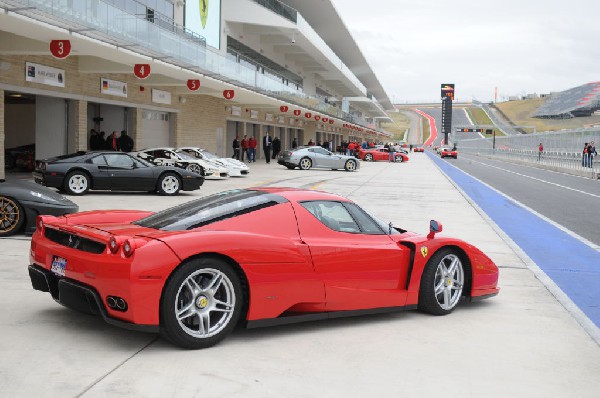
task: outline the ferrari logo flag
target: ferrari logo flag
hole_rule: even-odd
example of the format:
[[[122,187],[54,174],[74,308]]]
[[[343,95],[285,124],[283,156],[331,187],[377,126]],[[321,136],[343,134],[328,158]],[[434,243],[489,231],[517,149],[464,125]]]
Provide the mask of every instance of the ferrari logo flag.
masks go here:
[[[420,248],[421,253],[423,257],[426,257],[428,253],[428,248],[424,246]]]

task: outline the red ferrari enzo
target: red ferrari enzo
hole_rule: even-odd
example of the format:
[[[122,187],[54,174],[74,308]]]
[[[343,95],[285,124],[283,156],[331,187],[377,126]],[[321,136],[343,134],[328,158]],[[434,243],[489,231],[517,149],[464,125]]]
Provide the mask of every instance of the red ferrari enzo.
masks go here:
[[[389,161],[389,151],[385,148],[372,148],[368,149],[359,149],[357,155],[359,159],[366,161]],[[395,152],[395,160],[398,162],[404,162],[409,160],[409,157],[405,153],[401,152]]]
[[[451,312],[463,297],[467,301],[498,295],[498,268],[487,256],[473,246],[460,240],[434,236],[443,229],[437,222],[431,221],[429,235],[423,236],[394,227],[371,216],[350,200],[330,193],[286,188],[256,188],[229,191],[205,197],[156,213],[137,211],[92,211],[58,217],[39,216],[31,244],[29,274],[34,289],[50,293],[55,300],[68,307],[100,316],[108,323],[126,328],[160,333],[175,344],[187,348],[206,348],[220,341],[240,322],[249,327],[411,309],[442,315]]]

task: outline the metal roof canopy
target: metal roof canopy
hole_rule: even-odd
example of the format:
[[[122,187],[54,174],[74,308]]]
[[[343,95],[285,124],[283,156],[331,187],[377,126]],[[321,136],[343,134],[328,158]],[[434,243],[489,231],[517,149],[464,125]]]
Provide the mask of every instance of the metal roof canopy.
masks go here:
[[[368,92],[372,93],[380,103],[386,110],[390,110],[394,108],[391,101],[357,44],[332,3],[331,0],[322,0],[318,2],[302,0],[278,0],[297,10],[302,16],[313,28],[344,63],[367,88]],[[347,40],[349,36],[352,40]]]

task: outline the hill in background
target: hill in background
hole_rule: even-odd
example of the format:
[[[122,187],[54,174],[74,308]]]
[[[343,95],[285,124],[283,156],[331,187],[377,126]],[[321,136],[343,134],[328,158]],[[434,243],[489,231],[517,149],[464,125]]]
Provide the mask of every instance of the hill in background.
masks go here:
[[[499,109],[517,126],[528,126],[535,127],[537,132],[546,131],[552,131],[566,129],[574,129],[588,127],[595,124],[600,124],[600,116],[594,115],[587,117],[578,117],[570,119],[541,119],[531,117],[532,112],[542,105],[546,100],[544,97],[539,99],[531,99],[496,103],[495,106]],[[527,132],[532,132],[533,128],[524,128],[523,130]]]

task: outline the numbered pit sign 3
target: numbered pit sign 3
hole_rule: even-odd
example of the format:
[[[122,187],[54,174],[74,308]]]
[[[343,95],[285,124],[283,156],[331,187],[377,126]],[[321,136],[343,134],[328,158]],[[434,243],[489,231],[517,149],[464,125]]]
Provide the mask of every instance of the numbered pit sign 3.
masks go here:
[[[70,40],[52,40],[50,43],[50,51],[52,55],[56,58],[63,59],[69,56],[71,51],[71,45]]]
[[[223,93],[223,97],[226,99],[230,100],[234,98],[235,94],[234,90],[224,90]]]
[[[280,107],[280,111],[283,113],[287,113],[289,109],[288,106],[283,105],[281,106]]]
[[[196,91],[200,88],[201,82],[200,84],[200,80],[196,79],[189,79],[187,82],[187,86],[190,91]]]
[[[134,67],[134,74],[137,78],[142,79],[149,77],[151,72],[151,68],[149,64],[135,64]]]

